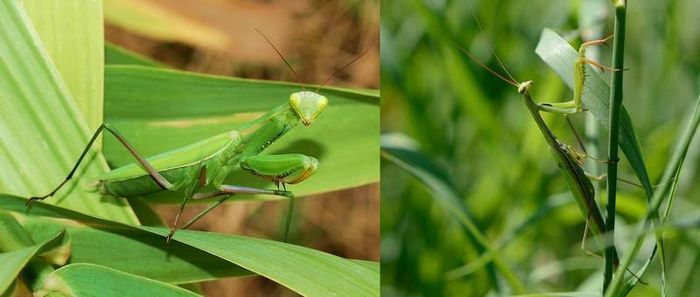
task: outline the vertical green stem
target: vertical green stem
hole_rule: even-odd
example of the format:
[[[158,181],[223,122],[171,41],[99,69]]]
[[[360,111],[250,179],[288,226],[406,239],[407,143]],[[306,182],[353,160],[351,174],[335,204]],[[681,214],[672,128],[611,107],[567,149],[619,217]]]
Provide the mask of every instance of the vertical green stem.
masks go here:
[[[607,198],[608,196],[606,227],[606,231],[612,239],[614,235],[616,208],[617,173],[619,157],[618,152],[619,126],[619,117],[622,104],[623,91],[624,46],[625,36],[626,0],[614,0],[615,12],[614,43],[613,44],[613,67],[618,71],[613,71],[612,76],[611,101],[610,108],[610,128],[608,154],[608,160],[610,160],[607,167],[608,177]],[[604,290],[606,290],[612,278],[615,267],[618,263],[614,263],[614,250],[612,245],[606,248],[605,255]]]

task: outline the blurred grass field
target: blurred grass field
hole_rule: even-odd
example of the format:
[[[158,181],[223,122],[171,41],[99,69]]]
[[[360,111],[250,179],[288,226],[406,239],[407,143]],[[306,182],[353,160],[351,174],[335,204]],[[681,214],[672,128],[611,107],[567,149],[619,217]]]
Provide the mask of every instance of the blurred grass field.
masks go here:
[[[601,292],[603,259],[586,255],[580,248],[585,219],[574,204],[568,189],[540,134],[518,95],[511,86],[493,77],[457,50],[454,44],[464,47],[496,70],[498,66],[489,49],[494,49],[517,80],[534,80],[533,98],[540,102],[557,102],[571,99],[573,93],[534,51],[543,28],[550,28],[567,38],[576,49],[581,41],[604,37],[612,33],[612,6],[608,0],[584,1],[395,1],[385,0],[381,6],[382,128],[384,135],[404,134],[414,141],[412,145],[429,158],[457,191],[461,201],[481,232],[494,244],[506,241],[499,253],[531,292]],[[657,184],[700,93],[700,28],[695,24],[700,1],[628,1],[625,65],[624,105],[630,113],[652,182]],[[381,188],[382,296],[484,296],[509,291],[502,278],[493,278],[495,268],[490,264],[479,265],[483,251],[423,184],[387,159],[383,159]],[[690,148],[669,220],[691,222],[683,228],[672,228],[665,232],[667,296],[700,296],[700,276],[697,269],[700,234],[697,229],[700,185],[696,184],[699,152],[696,141]],[[616,244],[623,255],[628,249],[635,225],[645,214],[647,206],[643,190],[622,184],[618,188]],[[587,123],[587,115],[579,114],[571,117],[579,132],[600,130],[587,149],[590,154],[601,159],[605,158],[607,130]],[[637,285],[629,296],[661,296],[659,260],[654,260],[642,279],[648,285]],[[545,119],[556,135],[566,143],[575,144],[575,138],[561,116],[545,115]],[[611,65],[610,48],[600,47],[589,51],[604,65]],[[620,168],[622,178],[637,180],[623,157]],[[644,246],[635,269],[650,255],[653,242],[649,241]],[[598,197],[604,196],[605,182],[599,184]],[[590,162],[587,168],[594,167],[604,168],[604,164]],[[483,28],[479,29],[472,15],[476,15]]]

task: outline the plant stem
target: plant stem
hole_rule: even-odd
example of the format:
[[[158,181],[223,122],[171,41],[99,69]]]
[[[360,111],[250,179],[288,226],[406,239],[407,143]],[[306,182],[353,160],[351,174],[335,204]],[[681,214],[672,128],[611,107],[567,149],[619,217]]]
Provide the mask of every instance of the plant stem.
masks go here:
[[[678,181],[678,177],[684,163],[690,144],[693,140],[700,126],[700,97],[698,97],[694,111],[690,121],[688,127],[678,143],[678,148],[669,162],[661,179],[661,183],[659,187],[654,193],[649,205],[649,209],[641,228],[637,232],[635,241],[630,251],[626,253],[621,263],[620,270],[627,269],[639,252],[646,237],[651,231],[650,227],[653,227],[653,220],[658,217],[659,210],[666,194],[670,191],[672,192],[677,185]],[[623,278],[622,275],[618,275],[613,278],[608,291],[605,295],[607,297],[615,296],[616,292],[622,287]]]
[[[607,207],[606,232],[612,238],[614,238],[614,234],[616,210],[617,167],[619,159],[618,149],[619,129],[619,117],[622,104],[623,94],[624,47],[625,35],[626,7],[626,0],[614,0],[615,12],[614,41],[613,46],[613,67],[619,70],[613,71],[612,76],[611,101],[610,108],[610,130],[608,144],[608,164],[607,168],[608,178],[607,192],[608,202]],[[612,278],[615,267],[619,264],[614,262],[614,250],[612,245],[605,248],[604,293],[607,288]]]

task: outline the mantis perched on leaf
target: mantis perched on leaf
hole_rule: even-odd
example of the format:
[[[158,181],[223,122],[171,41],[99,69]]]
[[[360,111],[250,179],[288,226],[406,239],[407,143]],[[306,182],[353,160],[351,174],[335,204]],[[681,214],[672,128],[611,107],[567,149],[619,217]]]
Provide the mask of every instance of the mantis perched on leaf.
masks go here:
[[[570,146],[560,141],[548,127],[541,116],[540,111],[559,113],[564,115],[583,111],[581,100],[585,76],[585,63],[593,63],[597,66],[603,66],[585,58],[585,47],[596,44],[604,43],[609,38],[591,41],[584,43],[579,50],[579,56],[575,64],[575,80],[574,99],[563,103],[535,103],[531,96],[529,91],[533,83],[532,81],[518,82],[510,74],[494,53],[496,59],[507,74],[509,78],[505,77],[484,64],[468,51],[458,46],[460,50],[481,67],[502,80],[516,87],[532,117],[546,141],[554,159],[563,175],[580,209],[586,218],[586,230],[590,227],[593,233],[599,235],[605,233],[605,222],[595,199],[595,190],[592,183],[582,167],[582,163],[585,155],[576,151]],[[618,255],[613,245],[614,255],[613,261],[617,267],[619,261]]]
[[[260,155],[266,148],[301,123],[305,126],[311,125],[327,107],[328,99],[318,93],[320,87],[315,91],[304,90],[290,94],[288,103],[273,108],[261,116],[233,130],[219,134],[192,144],[147,158],[143,157],[110,123],[106,122],[99,126],[64,180],[46,195],[32,197],[27,201],[27,205],[52,196],[70,180],[100,134],[106,130],[112,134],[129,152],[135,158],[136,162],[115,169],[100,176],[95,184],[94,189],[104,195],[119,197],[133,197],[161,191],[184,191],[182,203],[166,238],[169,242],[177,230],[180,216],[189,200],[200,199],[223,196],[219,201],[197,215],[181,228],[186,228],[209,211],[222,203],[232,195],[239,194],[258,194],[282,196],[291,200],[285,228],[285,242],[287,237],[294,198],[294,194],[286,189],[286,184],[296,184],[309,178],[318,169],[318,160],[312,157],[300,154]],[[262,178],[270,180],[278,186],[275,190],[224,184],[225,178],[238,167]],[[295,75],[293,68],[266,36],[256,29],[273,48]],[[324,83],[368,52],[370,48],[334,72]]]
[[[290,95],[288,104],[275,107],[257,119],[245,124],[240,128],[219,134],[187,146],[145,159],[110,123],[105,122],[97,129],[64,181],[46,195],[33,197],[28,200],[27,204],[53,196],[57,191],[71,179],[82,161],[99,135],[105,130],[111,133],[129,152],[138,162],[117,168],[99,177],[95,187],[101,194],[119,197],[134,197],[164,190],[173,191],[184,190],[184,197],[167,239],[171,239],[177,229],[179,218],[187,202],[191,199],[197,199],[238,194],[265,194],[282,196],[293,200],[293,194],[285,189],[272,190],[224,184],[224,180],[232,171],[238,167],[283,185],[301,182],[313,174],[319,165],[315,158],[299,154],[267,155],[260,155],[267,147],[300,123],[308,126],[322,113],[328,104],[328,98],[315,92],[301,91]]]

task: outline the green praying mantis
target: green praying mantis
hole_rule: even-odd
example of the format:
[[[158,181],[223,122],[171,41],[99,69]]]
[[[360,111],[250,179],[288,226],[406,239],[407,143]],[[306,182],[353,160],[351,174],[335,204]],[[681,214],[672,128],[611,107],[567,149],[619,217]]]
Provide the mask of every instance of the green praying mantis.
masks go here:
[[[224,184],[224,180],[232,171],[239,167],[281,185],[298,183],[311,176],[317,170],[318,162],[315,158],[299,154],[260,155],[267,147],[300,123],[308,126],[321,114],[328,104],[328,98],[315,92],[303,91],[291,94],[288,104],[275,107],[262,116],[237,129],[222,133],[187,146],[145,159],[110,123],[105,122],[97,129],[64,181],[46,195],[33,197],[26,201],[28,205],[37,200],[42,200],[52,196],[71,179],[98,136],[105,130],[111,133],[129,152],[137,162],[120,167],[106,173],[98,179],[95,187],[101,194],[119,197],[134,197],[164,190],[173,191],[184,190],[184,196],[178,213],[167,237],[168,242],[176,232],[180,216],[188,200],[239,194],[262,194],[283,196],[293,200],[293,194],[285,189],[272,190]]]
[[[585,64],[591,64],[602,69],[611,69],[585,57],[585,51],[586,47],[605,43],[611,36],[604,39],[589,41],[582,44],[579,49],[577,58],[574,64],[574,98],[570,101],[555,103],[535,103],[530,94],[530,89],[533,83],[532,81],[519,82],[512,77],[498,57],[494,54],[499,64],[507,74],[507,78],[487,66],[465,49],[458,47],[467,56],[481,67],[502,80],[516,87],[533,119],[547,143],[554,159],[563,174],[579,208],[586,218],[586,225],[584,233],[584,241],[590,225],[593,234],[600,235],[605,232],[605,222],[595,199],[595,189],[588,174],[584,171],[582,167],[586,154],[577,151],[557,138],[549,128],[539,112],[549,112],[568,115],[584,111],[581,99],[587,74]],[[613,262],[616,267],[619,262],[618,254],[613,245],[614,255]]]
[[[63,181],[46,195],[32,197],[27,200],[28,206],[35,201],[43,200],[56,194],[73,176],[99,135],[106,130],[122,144],[134,158],[136,162],[112,170],[99,177],[93,189],[103,194],[118,197],[133,197],[161,191],[184,191],[182,203],[166,238],[168,243],[178,229],[180,217],[188,201],[223,196],[220,200],[194,217],[180,228],[185,229],[208,212],[228,199],[231,195],[242,194],[253,194],[274,195],[288,198],[290,202],[285,229],[284,241],[286,241],[294,199],[293,193],[287,190],[286,185],[299,183],[310,177],[317,170],[319,163],[316,158],[300,154],[261,155],[261,153],[269,146],[301,123],[305,126],[311,125],[328,106],[328,98],[318,93],[321,87],[340,71],[352,64],[370,50],[368,49],[337,70],[315,91],[304,90],[290,94],[288,103],[271,109],[263,115],[233,130],[219,134],[192,144],[147,158],[143,157],[110,123],[105,122],[96,130],[74,165]],[[224,179],[238,167],[253,174],[272,181],[278,187],[274,190],[225,184]],[[291,65],[267,37],[256,29],[278,54],[298,79]]]

